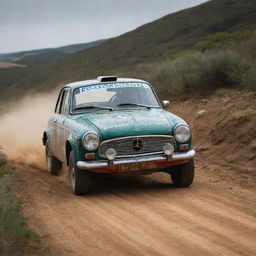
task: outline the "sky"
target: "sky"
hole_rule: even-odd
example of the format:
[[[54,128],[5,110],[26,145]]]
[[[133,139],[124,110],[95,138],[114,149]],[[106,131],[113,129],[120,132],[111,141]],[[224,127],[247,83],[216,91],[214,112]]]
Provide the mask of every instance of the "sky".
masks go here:
[[[0,0],[0,53],[12,52],[35,49],[54,47],[77,43],[83,43],[117,36],[168,14],[206,2],[206,0]]]

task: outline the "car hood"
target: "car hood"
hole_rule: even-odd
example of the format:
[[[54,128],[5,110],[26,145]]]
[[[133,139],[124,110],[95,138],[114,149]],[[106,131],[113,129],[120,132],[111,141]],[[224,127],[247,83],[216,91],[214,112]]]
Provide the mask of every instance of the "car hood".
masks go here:
[[[76,121],[80,123],[85,123],[91,127],[94,127],[101,136],[103,140],[115,138],[120,137],[133,136],[144,135],[148,135],[152,134],[157,135],[161,134],[170,135],[172,131],[173,127],[177,122],[179,118],[176,116],[161,109],[136,109],[132,110],[125,110],[103,111],[99,111],[91,113],[87,113],[80,116]]]

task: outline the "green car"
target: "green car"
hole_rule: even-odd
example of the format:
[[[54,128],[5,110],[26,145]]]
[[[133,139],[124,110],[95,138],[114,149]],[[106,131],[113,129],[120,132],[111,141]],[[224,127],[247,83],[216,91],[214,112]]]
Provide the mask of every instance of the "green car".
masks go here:
[[[71,83],[64,86],[59,94],[54,114],[49,119],[48,128],[44,131],[43,140],[46,150],[46,162],[48,171],[53,175],[57,175],[63,164],[69,166],[70,182],[73,193],[79,195],[88,193],[91,187],[93,176],[101,174],[109,175],[116,174],[148,174],[154,172],[165,172],[170,174],[174,186],[181,187],[187,187],[192,184],[194,176],[194,160],[195,152],[192,148],[190,128],[184,120],[173,114],[163,109],[169,105],[168,101],[160,102],[150,84],[144,80],[125,78],[119,78],[112,76],[105,76],[92,80],[88,80]]]

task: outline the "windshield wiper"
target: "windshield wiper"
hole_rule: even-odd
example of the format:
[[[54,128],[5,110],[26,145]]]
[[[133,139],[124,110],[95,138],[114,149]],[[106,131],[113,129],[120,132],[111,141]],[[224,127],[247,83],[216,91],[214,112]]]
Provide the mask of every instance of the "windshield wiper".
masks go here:
[[[74,110],[79,110],[92,108],[96,108],[108,110],[112,111],[114,109],[110,107],[105,107],[97,105],[89,105],[87,106],[83,106],[74,108]]]
[[[147,105],[142,104],[130,103],[122,103],[117,105],[118,107],[121,106],[136,106],[145,107],[149,109],[152,107]]]

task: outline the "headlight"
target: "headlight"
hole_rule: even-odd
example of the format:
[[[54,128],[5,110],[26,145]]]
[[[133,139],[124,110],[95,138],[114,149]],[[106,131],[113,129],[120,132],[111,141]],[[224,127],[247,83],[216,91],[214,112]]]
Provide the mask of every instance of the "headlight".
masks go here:
[[[174,133],[174,135],[176,140],[181,143],[183,143],[187,142],[190,138],[191,137],[190,128],[186,125],[179,125],[175,128]]]
[[[163,146],[163,151],[165,155],[169,156],[173,154],[174,150],[174,146],[172,144],[168,143]]]
[[[99,146],[100,141],[98,135],[97,135],[94,133],[87,133],[89,134],[85,134],[82,140],[82,143],[85,149],[89,150],[87,151],[92,151],[96,150]]]
[[[107,156],[108,160],[114,160],[116,157],[117,153],[115,149],[114,148],[110,148],[106,150],[105,155]]]

